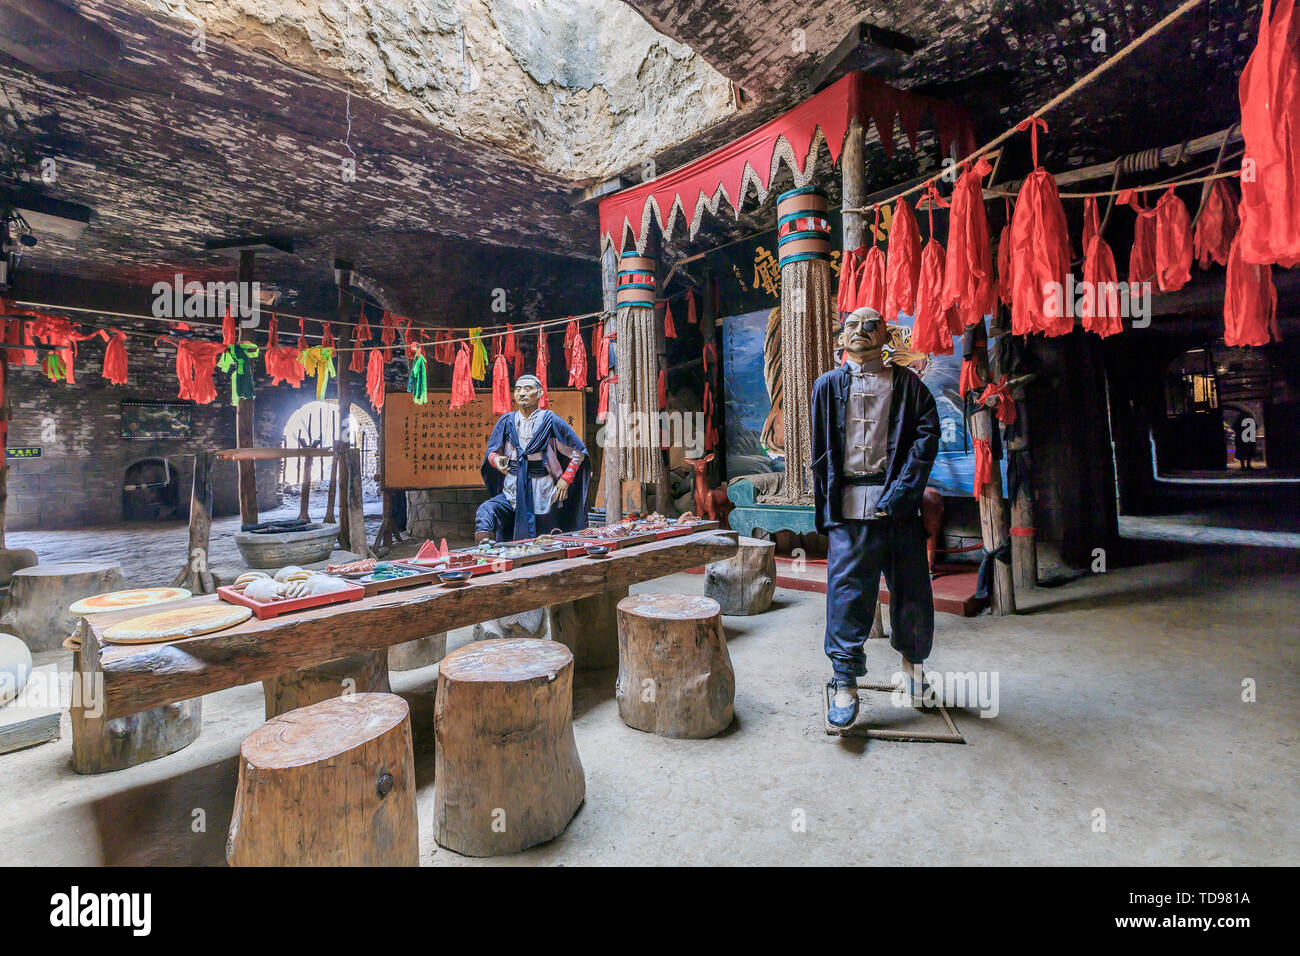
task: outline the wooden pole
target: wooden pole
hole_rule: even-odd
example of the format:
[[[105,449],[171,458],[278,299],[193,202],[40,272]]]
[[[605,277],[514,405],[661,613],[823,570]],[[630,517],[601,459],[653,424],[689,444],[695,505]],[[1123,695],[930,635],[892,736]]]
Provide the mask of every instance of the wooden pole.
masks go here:
[[[618,430],[618,382],[611,382],[608,389],[607,408],[602,456],[605,509],[607,523],[615,523],[623,519],[621,488],[619,473]],[[602,253],[602,287],[605,329],[607,335],[612,335],[617,329],[616,273],[617,269],[617,252],[611,244]],[[617,342],[612,349],[617,356],[620,346]]]
[[[1034,525],[1031,475],[1023,475],[1014,492],[1011,503],[1011,524],[1013,528],[1026,530],[1011,537],[1012,551],[1012,568],[1014,585],[1017,590],[1037,587],[1037,562],[1036,541],[1033,535]],[[1014,444],[1008,442],[1007,451],[1008,455],[1029,449],[1029,437],[1026,405],[1021,394],[1017,394],[1017,438]]]
[[[256,480],[256,463],[252,461],[241,461],[237,464],[241,523],[247,525],[255,524],[259,521]],[[255,437],[255,404],[252,398],[241,399],[237,407],[236,428],[236,447],[255,447],[257,443]],[[238,272],[239,300],[244,301],[244,290],[250,287],[254,280],[255,254],[253,250],[245,249],[240,251]],[[251,341],[251,330],[241,324],[239,336],[240,341]]]
[[[195,594],[209,594],[215,592],[215,584],[208,566],[209,546],[213,497],[211,473],[216,453],[205,451],[196,453],[195,457],[189,519],[188,549],[185,566],[173,581],[172,586],[183,586]]]
[[[1000,467],[995,460],[990,470],[990,480],[977,490],[983,547],[993,563],[989,597],[993,615],[1007,615],[1016,613],[1013,576],[1010,564],[992,557],[1009,539],[1009,524],[1003,496]],[[971,438],[990,440],[997,425],[990,407],[979,405],[970,417]],[[990,370],[988,377],[992,381],[997,370],[991,368],[986,340],[977,345],[975,359],[977,369]]]
[[[6,550],[5,533],[7,502],[7,441],[11,407],[8,394],[9,353],[7,349],[0,349],[0,551]],[[18,319],[0,320],[0,329],[3,329],[7,321],[22,322]]]
[[[850,121],[841,159],[842,193],[842,205],[845,210],[861,208],[866,198],[865,157],[865,134],[859,120],[855,118]],[[859,248],[866,244],[866,214],[846,211],[843,215],[843,247],[845,251]]]

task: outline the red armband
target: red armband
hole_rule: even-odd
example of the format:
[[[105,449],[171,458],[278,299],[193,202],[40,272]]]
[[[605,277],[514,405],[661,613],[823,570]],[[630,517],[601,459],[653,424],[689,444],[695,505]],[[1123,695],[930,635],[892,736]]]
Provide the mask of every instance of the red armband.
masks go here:
[[[579,457],[572,458],[561,477],[567,484],[571,484],[581,466],[583,459]]]

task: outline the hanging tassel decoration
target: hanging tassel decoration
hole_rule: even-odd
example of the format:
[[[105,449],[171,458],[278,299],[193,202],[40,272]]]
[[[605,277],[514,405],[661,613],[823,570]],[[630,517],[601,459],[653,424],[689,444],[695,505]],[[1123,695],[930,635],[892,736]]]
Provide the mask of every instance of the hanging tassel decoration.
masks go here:
[[[1196,222],[1194,242],[1194,253],[1201,269],[1208,269],[1211,262],[1226,265],[1233,241],[1239,226],[1237,214],[1230,190],[1222,179],[1215,181],[1208,192],[1204,205]]]
[[[609,375],[602,379],[599,387],[597,413],[596,419],[597,423],[605,423],[608,413],[609,397],[611,384],[617,384],[617,376]]]
[[[511,409],[511,402],[509,372],[504,353],[497,355],[494,363],[492,389],[492,405],[494,414],[501,415],[508,413]]]
[[[420,344],[414,344],[414,356],[409,358],[408,385],[408,391],[412,396],[413,403],[417,405],[423,405],[428,403],[428,366],[424,345]],[[455,381],[453,381],[451,401],[451,408],[454,409],[467,402],[457,402],[457,390]],[[470,384],[468,388],[470,396],[469,401],[473,401],[473,388]],[[465,360],[468,364],[468,354]]]
[[[126,334],[121,331],[115,331],[110,338],[109,333],[106,329],[102,334],[107,343],[103,362],[102,377],[115,385],[123,385],[127,383],[127,367]]]
[[[1134,227],[1134,241],[1130,251],[1128,280],[1132,285],[1155,280],[1157,275],[1156,252],[1156,209],[1143,207],[1137,192],[1131,189],[1122,191],[1115,200],[1118,204],[1131,206],[1137,215]]]
[[[687,320],[689,325],[698,325],[698,320],[694,292],[692,288],[687,291]]]
[[[454,362],[451,396],[451,406],[453,410],[468,404],[474,401],[474,388],[472,378],[472,353],[468,343],[462,343]]]
[[[335,336],[333,332],[331,323],[322,323],[323,327],[321,346],[323,348],[331,350],[331,356],[335,345]]]
[[[488,357],[486,349],[482,341],[480,328],[474,328],[469,331],[472,348],[472,357],[471,376],[474,381],[482,381],[486,378]]]
[[[549,408],[549,400],[547,384],[547,374],[549,361],[548,348],[545,329],[539,329],[535,374],[541,384],[541,394],[538,407],[544,409]]]
[[[66,371],[65,364],[56,352],[49,352],[41,362],[42,373],[52,382],[57,381],[64,378]]]
[[[885,308],[885,278],[887,269],[885,254],[876,243],[879,233],[880,209],[877,205],[872,230],[872,243],[857,271],[857,286],[853,302],[855,308],[870,307],[883,315]]]
[[[658,373],[657,382],[658,410],[663,411],[667,409],[666,372],[661,368]]]
[[[226,308],[223,319],[222,328],[222,344],[229,346],[234,345],[238,340],[238,330],[229,308]]]
[[[585,388],[588,380],[588,365],[585,344],[580,333],[574,335],[569,354],[569,374],[568,385],[573,388]]]
[[[983,180],[992,170],[992,166],[980,156],[974,165],[960,176],[952,195],[941,305],[944,310],[957,310],[959,328],[972,325],[993,313],[996,301],[996,279],[993,271],[988,227],[983,196]]]
[[[837,312],[843,316],[857,309],[857,285],[859,274],[867,248],[863,246],[857,249],[845,250],[841,257],[836,306]]]
[[[1044,293],[1051,283],[1064,289],[1070,258],[1070,248],[1064,212],[1054,178],[1038,162],[1037,136],[1039,128],[1047,133],[1047,123],[1032,116],[1019,125],[1017,129],[1030,131],[1033,169],[1020,188],[1010,231],[1011,261],[1012,333],[1022,336],[1037,331],[1052,335],[1065,334],[1073,328],[1073,319],[1068,309],[1060,309],[1060,315],[1049,315],[1048,303],[1053,299]]]
[[[664,333],[665,339],[676,338],[677,334],[671,311],[671,301],[665,297],[664,302],[665,306],[664,313]]]
[[[1193,241],[1189,214],[1185,204],[1176,194],[1172,185],[1158,202],[1155,209],[1155,255],[1157,285],[1162,292],[1179,291],[1190,279],[1190,271],[1193,254]]]
[[[392,347],[395,341],[396,333],[394,318],[390,312],[385,310],[381,319],[381,341],[384,347],[383,354],[383,361],[387,363],[392,361]]]
[[[218,361],[218,368],[223,372],[230,374],[231,390],[231,404],[238,405],[242,399],[254,398],[253,362],[260,353],[260,348],[251,342],[237,342],[225,349]]]
[[[336,375],[336,371],[333,359],[333,352],[331,348],[322,345],[308,348],[300,354],[300,361],[304,367],[307,374],[316,377],[316,400],[323,400],[329,380]]]
[[[886,323],[896,323],[899,312],[914,317],[917,286],[920,273],[920,256],[921,248],[918,227],[910,205],[905,199],[898,199],[895,207],[888,245],[888,253],[884,284],[885,307],[883,314]]]
[[[1225,323],[1224,341],[1227,346],[1262,346],[1280,338],[1277,316],[1277,294],[1272,278],[1272,265],[1253,265],[1244,260],[1242,232],[1238,232],[1231,248],[1227,266],[1224,309]]]
[[[1096,197],[1088,194],[1084,201],[1082,247],[1085,251],[1089,248],[1092,238],[1100,234],[1100,217]]]
[[[376,411],[382,411],[386,397],[383,354],[379,348],[370,348],[366,371],[366,389],[368,397]]]
[[[1000,233],[997,256],[997,283],[998,297],[1004,305],[1010,306],[1012,299],[1011,291],[1012,287],[1011,267],[1012,263],[1012,244],[1011,239],[1012,209],[1009,198],[1004,198],[1006,222]]]
[[[922,252],[916,297],[916,304],[911,341],[913,349],[931,354],[950,354],[953,349],[952,329],[941,302],[944,287],[945,249],[935,240],[933,230],[933,208],[937,203],[944,206],[932,184],[926,194],[929,223],[929,238]]]
[[[364,355],[364,340],[369,337],[368,326],[363,337],[363,325],[365,321],[364,306],[361,311],[361,322],[355,327],[353,342],[352,355],[349,365],[349,371],[358,373],[366,371],[366,361]]]
[[[1117,269],[1112,250],[1099,233],[1093,233],[1086,251],[1083,269],[1083,293],[1080,311],[1081,324],[1084,329],[1104,337],[1123,331],[1120,313]]]

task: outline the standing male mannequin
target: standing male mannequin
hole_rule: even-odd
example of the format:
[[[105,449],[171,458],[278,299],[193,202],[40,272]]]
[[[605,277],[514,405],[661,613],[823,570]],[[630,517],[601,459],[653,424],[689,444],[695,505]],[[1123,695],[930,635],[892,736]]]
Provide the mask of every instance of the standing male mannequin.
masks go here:
[[[489,438],[481,473],[492,496],[477,509],[475,533],[476,543],[489,539],[499,541],[527,539],[554,529],[572,531],[587,527],[586,496],[590,469],[585,445],[565,420],[551,411],[538,409],[542,383],[532,374],[518,377],[513,392],[518,410],[501,416]]]
[[[918,375],[901,366],[885,366],[880,351],[888,336],[884,321],[875,309],[861,308],[846,317],[838,342],[848,361],[815,380],[812,396],[816,528],[829,538],[825,652],[832,662],[835,697],[827,718],[836,727],[849,728],[858,715],[857,677],[866,672],[863,643],[870,634],[882,571],[890,589],[892,630],[891,645],[900,653],[915,701],[921,695],[921,663],[930,653],[933,636],[933,601],[919,504],[940,444],[940,424],[934,399]]]

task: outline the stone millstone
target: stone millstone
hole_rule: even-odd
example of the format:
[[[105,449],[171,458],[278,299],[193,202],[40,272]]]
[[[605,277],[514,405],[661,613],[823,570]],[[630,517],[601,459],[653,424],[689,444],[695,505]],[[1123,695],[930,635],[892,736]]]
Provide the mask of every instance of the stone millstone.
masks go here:
[[[0,629],[20,637],[33,652],[59,647],[67,637],[75,631],[78,618],[68,610],[74,602],[92,595],[122,589],[126,583],[119,564],[106,562],[59,562],[24,568],[14,572],[0,620]]]

